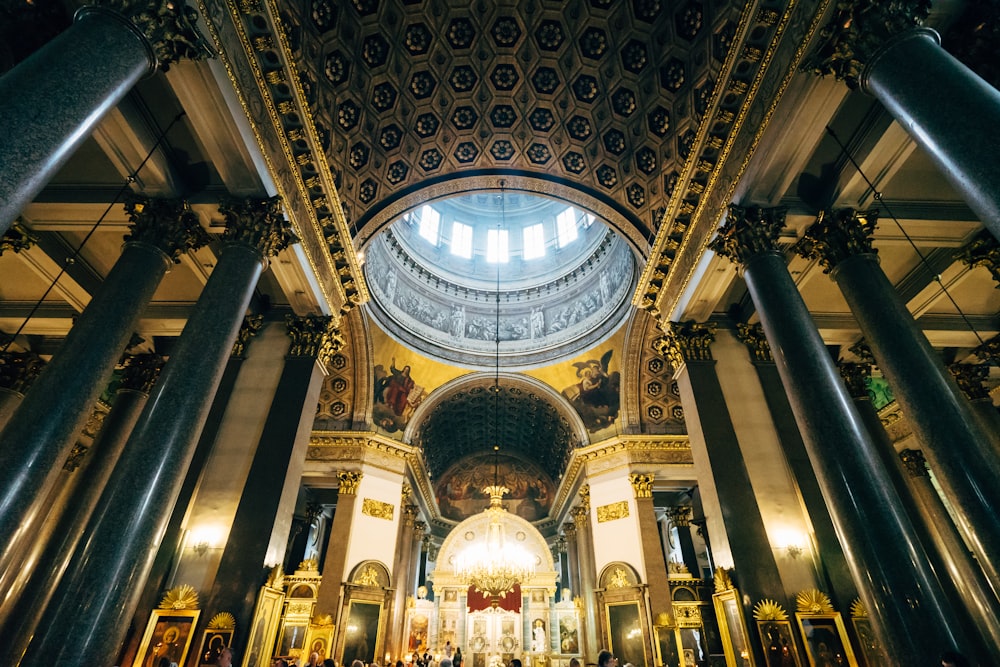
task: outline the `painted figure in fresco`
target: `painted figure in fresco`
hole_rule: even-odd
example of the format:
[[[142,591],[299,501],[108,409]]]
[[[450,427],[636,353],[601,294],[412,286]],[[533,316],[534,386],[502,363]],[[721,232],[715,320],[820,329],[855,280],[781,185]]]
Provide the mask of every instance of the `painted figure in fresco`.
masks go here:
[[[564,389],[562,393],[576,408],[588,430],[593,432],[613,424],[618,415],[620,403],[620,373],[617,371],[609,373],[609,363],[614,350],[608,350],[599,360],[591,359],[584,362],[574,362],[573,366],[577,369],[576,375],[581,381]]]
[[[414,387],[415,383],[410,376],[410,365],[405,365],[402,370],[396,369],[394,359],[392,359],[390,368],[391,375],[387,377],[383,395],[384,403],[390,407],[397,416],[402,416],[406,408],[407,398]]]

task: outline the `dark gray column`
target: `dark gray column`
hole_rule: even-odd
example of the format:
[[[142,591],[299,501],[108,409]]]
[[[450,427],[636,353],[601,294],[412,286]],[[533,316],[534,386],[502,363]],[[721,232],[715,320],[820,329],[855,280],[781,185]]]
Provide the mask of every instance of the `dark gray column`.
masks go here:
[[[945,492],[952,501],[959,527],[996,588],[1000,588],[1000,513],[1000,459],[958,387],[880,267],[870,237],[876,225],[877,215],[871,211],[862,213],[847,209],[821,216],[817,223],[808,228],[797,246],[797,251],[805,257],[817,258],[837,283],[858,323],[878,365],[907,416]]]
[[[932,30],[915,26],[928,15],[930,3],[917,1],[876,3],[856,0],[841,5],[823,32],[828,38],[804,64],[820,75],[832,74],[878,99],[894,118],[931,157],[954,188],[962,194],[968,204],[994,236],[1000,237],[1000,164],[996,159],[993,142],[983,139],[994,136],[1000,123],[1000,92],[940,47],[940,37]]]
[[[263,317],[259,315],[248,315],[244,319],[218,389],[213,398],[211,407],[172,513],[137,604],[132,621],[132,631],[118,664],[129,665],[133,662],[142,638],[142,631],[149,615],[149,610],[154,608],[162,597],[170,572],[180,556],[184,521],[190,501],[199,482],[206,462],[211,453],[243,362],[246,358],[249,342],[260,330],[263,325]]]
[[[0,572],[4,571],[30,541],[40,512],[45,512],[41,502],[51,490],[61,467],[100,393],[104,388],[133,331],[136,322],[155,291],[172,260],[179,261],[180,254],[188,249],[199,247],[209,240],[197,217],[182,201],[135,198],[126,205],[133,232],[126,239],[122,254],[93,298],[81,314],[57,353],[43,370],[0,435],[0,532],[5,538],[0,545]]]
[[[122,3],[126,15],[101,7],[85,7],[78,11],[72,26],[0,78],[0,117],[5,119],[4,139],[0,143],[0,162],[4,167],[0,175],[0,232],[4,231],[89,135],[102,117],[120,101],[141,78],[182,58],[200,59],[212,53],[195,30],[196,13],[182,1],[151,0],[147,2]]]
[[[386,650],[399,657],[405,653],[405,640],[404,636],[406,597],[410,592],[407,586],[413,552],[413,529],[419,508],[410,502],[410,486],[404,482],[402,486],[401,509],[401,518],[398,531],[392,574],[394,593],[393,597],[389,640]]]
[[[667,507],[667,514],[669,521],[669,525],[676,529],[683,562],[692,576],[701,578],[701,572],[691,533],[691,507],[686,506]]]
[[[24,396],[45,364],[38,355],[30,352],[5,352],[0,354],[0,430],[6,425],[23,400]]]
[[[668,572],[658,528],[655,510],[653,503],[653,474],[630,473],[629,479],[634,491],[636,506],[636,518],[640,533],[642,556],[651,611],[653,619],[661,613],[673,614],[672,604],[668,581]]]
[[[46,613],[46,622],[29,646],[25,658],[27,665],[55,662],[84,665],[106,663],[116,655],[177,498],[234,341],[258,279],[268,259],[295,240],[276,198],[219,206],[227,221],[221,256],[204,289],[100,499],[77,552]]]
[[[583,618],[587,619],[584,626],[581,639],[581,653],[588,657],[597,655],[601,648],[598,643],[597,625],[599,616],[597,608],[596,587],[597,576],[593,537],[590,521],[591,514],[589,485],[584,485],[579,492],[581,503],[570,511],[577,529],[577,544],[581,578],[579,595],[583,601]]]
[[[62,576],[69,564],[92,511],[119,457],[125,442],[136,422],[163,364],[163,358],[157,354],[127,355],[122,362],[124,372],[112,406],[82,465],[73,475],[79,479],[64,483],[68,493],[63,502],[52,503],[44,527],[48,540],[39,534],[21,565],[19,578],[0,612],[0,625],[3,629],[0,641],[0,664],[16,664],[44,616],[46,608]]]
[[[570,588],[572,596],[580,596],[582,593],[582,587],[580,577],[580,562],[578,541],[578,537],[574,521],[570,520],[563,524],[563,534],[565,535],[567,547],[567,559],[568,581],[564,586]]]
[[[956,616],[941,591],[941,586],[877,452],[877,448],[855,410],[833,362],[786,267],[786,261],[775,245],[784,220],[784,209],[744,208],[732,205],[719,236],[710,246],[715,252],[742,265],[744,279],[755,304],[813,467],[862,599],[870,615],[877,636],[887,655],[886,664],[917,665],[944,651],[968,646],[963,628],[951,621]]]
[[[212,589],[203,607],[206,612],[199,624],[199,636],[214,615],[223,612],[233,613],[238,627],[250,628],[258,591],[268,572],[265,562],[274,537],[272,533],[282,507],[283,498],[294,497],[301,482],[306,447],[315,417],[317,400],[328,359],[343,346],[332,317],[308,315],[303,317],[288,316],[287,325],[291,344],[256,450],[222,555]],[[234,645],[239,655],[244,654],[248,633],[234,637]],[[288,541],[285,534],[280,540],[283,546]]]
[[[708,458],[740,590],[750,600],[770,599],[779,600],[785,598],[779,572],[740,446],[716,371],[716,361],[712,358],[710,346],[715,339],[715,324],[670,323],[668,332],[652,344],[673,367],[684,394],[689,387],[694,402],[683,406],[688,420],[696,419],[703,436],[705,453]],[[752,608],[746,608],[746,614],[752,614]],[[765,657],[760,653],[758,662]]]
[[[737,326],[739,339],[747,346],[782,448],[814,530],[817,548],[819,552],[821,574],[829,584],[831,596],[837,609],[847,609],[857,596],[857,591],[835,529],[801,436],[794,415],[761,325],[748,325],[742,324]]]
[[[948,369],[962,393],[968,400],[983,429],[989,437],[995,451],[1000,455],[1000,412],[994,404],[985,383],[989,375],[989,364],[952,364]]]

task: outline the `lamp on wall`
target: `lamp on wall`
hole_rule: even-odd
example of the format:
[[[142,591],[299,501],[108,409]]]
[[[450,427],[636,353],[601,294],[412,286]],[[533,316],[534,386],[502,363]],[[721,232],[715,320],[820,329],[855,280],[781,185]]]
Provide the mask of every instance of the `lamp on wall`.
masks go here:
[[[498,606],[500,600],[518,584],[526,583],[534,573],[535,558],[520,546],[507,542],[505,532],[505,510],[502,504],[502,497],[510,490],[501,484],[499,478],[499,444],[494,444],[494,477],[493,484],[482,489],[490,498],[490,505],[483,513],[488,517],[487,538],[471,543],[456,557],[455,572],[458,577],[489,598],[494,608]],[[495,366],[494,381],[490,390],[492,394],[492,430],[498,441],[500,432],[499,413],[500,387],[499,380],[500,358],[500,260],[498,255],[496,281],[495,343]],[[500,187],[501,217],[497,224],[499,244],[500,230],[506,225],[505,212],[505,183],[501,180]]]

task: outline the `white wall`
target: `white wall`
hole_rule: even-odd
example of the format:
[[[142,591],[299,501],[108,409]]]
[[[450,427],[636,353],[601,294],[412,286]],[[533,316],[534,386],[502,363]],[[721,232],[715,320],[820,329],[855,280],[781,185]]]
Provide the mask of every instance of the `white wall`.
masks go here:
[[[365,467],[358,488],[348,545],[344,576],[346,581],[354,568],[360,563],[367,560],[376,560],[384,564],[389,571],[391,577],[400,518],[401,495],[403,478],[402,474],[396,473],[373,467]],[[393,505],[392,520],[373,517],[362,513],[365,497]],[[340,540],[340,536],[332,535],[331,540]]]

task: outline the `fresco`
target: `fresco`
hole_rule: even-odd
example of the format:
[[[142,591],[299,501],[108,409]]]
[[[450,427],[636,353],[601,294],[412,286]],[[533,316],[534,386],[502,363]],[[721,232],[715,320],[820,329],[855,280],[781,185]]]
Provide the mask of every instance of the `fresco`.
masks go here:
[[[614,349],[609,349],[598,359],[593,358],[571,363],[575,368],[578,381],[564,388],[561,393],[574,407],[580,415],[588,431],[595,432],[613,424],[618,416],[620,404],[620,372],[608,370]]]
[[[489,498],[482,489],[494,483],[495,467],[493,454],[483,454],[464,459],[447,470],[436,485],[436,497],[442,516],[459,522],[484,510],[489,504]],[[504,503],[508,511],[529,521],[537,521],[547,517],[556,489],[548,477],[537,465],[512,457],[500,455],[497,477],[500,483],[510,489],[510,493],[505,496]]]
[[[411,365],[403,364],[401,368],[397,367],[395,358],[392,358],[388,372],[382,364],[376,365],[374,371],[374,389],[373,422],[379,427],[391,433],[404,430],[411,416],[427,394],[426,390],[415,381],[411,374]]]

